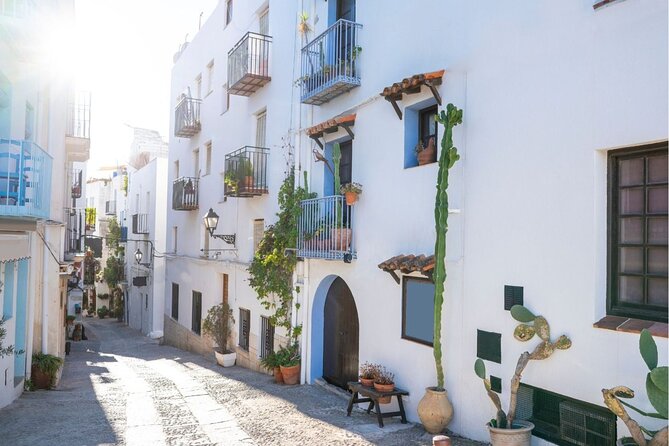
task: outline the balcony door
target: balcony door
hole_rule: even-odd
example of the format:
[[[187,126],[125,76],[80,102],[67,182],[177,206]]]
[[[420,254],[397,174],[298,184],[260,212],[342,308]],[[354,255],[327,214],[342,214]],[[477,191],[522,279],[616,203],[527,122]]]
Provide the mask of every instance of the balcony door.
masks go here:
[[[336,14],[337,20],[342,19],[348,20],[355,23],[355,0],[337,0],[337,9]]]

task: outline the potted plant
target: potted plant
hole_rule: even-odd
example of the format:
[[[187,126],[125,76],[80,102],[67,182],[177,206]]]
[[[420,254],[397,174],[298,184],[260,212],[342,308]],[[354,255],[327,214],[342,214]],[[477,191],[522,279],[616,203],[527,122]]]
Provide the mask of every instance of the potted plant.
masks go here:
[[[67,315],[66,318],[66,325],[70,326],[73,325],[76,318],[76,316],[74,315]]]
[[[108,315],[108,309],[107,307],[103,305],[102,307],[97,310],[97,312],[98,318],[103,319]]]
[[[237,170],[237,174],[239,182],[243,190],[248,190],[253,189],[254,183],[254,176],[253,165],[250,159],[245,157],[240,157],[238,161]]]
[[[358,200],[358,196],[362,193],[362,185],[358,183],[352,182],[343,185],[340,187],[340,191],[345,197],[347,205],[352,205]]]
[[[265,356],[267,357],[261,359],[260,363],[262,367],[269,371],[273,372],[274,380],[277,384],[283,383],[283,377],[281,371],[280,365],[281,365],[279,356],[276,352],[272,352]]]
[[[419,140],[415,148],[416,155],[417,157],[418,165],[422,165],[432,163],[436,161],[436,146],[434,137],[430,137],[428,141],[427,147],[424,147],[423,142]]]
[[[83,325],[80,323],[74,324],[74,328],[72,334],[72,340],[75,341],[81,341],[82,339],[83,329]]]
[[[87,317],[93,317],[96,311],[95,312],[95,308],[93,304],[90,304],[87,310]]]
[[[361,384],[367,387],[371,387],[374,385],[374,381],[379,375],[381,369],[380,365],[374,363],[364,362],[360,367],[360,373],[359,377]]]
[[[282,346],[278,352],[280,369],[284,383],[290,385],[298,384],[300,379],[300,364],[301,358],[299,352],[299,347],[297,343],[294,344],[283,347]]]
[[[31,376],[36,388],[43,389],[49,389],[54,385],[58,370],[64,363],[63,359],[53,355],[37,352],[32,356]]]
[[[205,334],[213,338],[217,346],[214,350],[217,363],[224,367],[230,367],[234,365],[236,360],[236,351],[227,349],[228,342],[234,321],[232,310],[226,301],[210,308],[204,321],[203,322],[202,329]]]
[[[440,155],[435,206],[435,220],[436,236],[434,253],[435,257],[435,264],[433,279],[435,285],[434,300],[434,328],[433,353],[435,361],[437,380],[436,386],[427,387],[425,395],[418,404],[417,411],[422,424],[429,433],[438,434],[449,424],[453,416],[453,409],[444,386],[444,377],[442,361],[442,346],[441,342],[442,314],[446,276],[445,256],[446,252],[446,238],[448,227],[448,190],[449,170],[459,158],[457,150],[453,145],[452,136],[453,128],[462,122],[462,110],[449,103],[446,112],[442,111],[436,120],[446,128],[441,143],[442,150]]]
[[[480,358],[476,360],[474,369],[477,376],[482,379],[487,393],[497,410],[496,417],[487,424],[490,434],[492,445],[517,446],[529,446],[534,425],[527,421],[515,420],[516,411],[517,395],[522,375],[530,360],[544,360],[548,358],[557,350],[565,350],[571,348],[571,341],[566,335],[561,335],[555,342],[551,341],[550,328],[548,323],[544,317],[535,315],[522,305],[514,305],[511,309],[511,316],[520,323],[514,331],[514,337],[521,342],[527,342],[536,335],[542,340],[531,353],[527,351],[521,354],[516,365],[514,376],[511,378],[509,407],[506,413],[502,408],[499,396],[491,390],[490,380],[486,377],[485,364]]]
[[[620,398],[628,399],[634,397],[634,390],[624,386],[618,386],[611,389],[602,389],[605,405],[624,422],[633,438],[625,438],[618,440],[618,445],[659,446],[668,444],[669,427],[666,426],[660,430],[654,432],[641,426],[635,420],[631,419],[624,406],[628,407],[642,415],[653,418],[668,420],[668,408],[667,403],[669,396],[667,390],[669,386],[668,370],[667,366],[658,367],[658,355],[657,346],[650,332],[645,328],[641,333],[639,341],[640,353],[649,370],[646,379],[646,390],[648,398],[656,413],[648,413],[620,400]]]
[[[226,172],[225,176],[224,177],[225,193],[227,193],[236,194],[238,190],[239,186],[239,183],[232,172]]]
[[[375,391],[382,392],[391,392],[395,389],[394,378],[394,374],[389,371],[384,367],[380,367],[377,375],[374,379],[373,383]],[[391,400],[391,396],[386,396],[379,399],[379,403],[384,404],[388,404]]]

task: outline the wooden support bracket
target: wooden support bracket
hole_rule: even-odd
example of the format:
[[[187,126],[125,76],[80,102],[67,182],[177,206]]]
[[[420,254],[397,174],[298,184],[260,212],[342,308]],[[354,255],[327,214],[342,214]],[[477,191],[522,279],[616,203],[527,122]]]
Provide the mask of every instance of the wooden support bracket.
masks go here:
[[[433,95],[437,102],[441,107],[442,104],[442,99],[436,87],[437,82],[436,84],[435,82],[430,80],[425,80],[424,84],[429,87]]]
[[[354,140],[355,136],[351,129],[349,125],[341,125],[348,134],[352,140],[353,138]]]
[[[310,136],[311,139],[314,140],[321,149],[322,150],[324,150],[324,146],[321,142],[317,136]]]
[[[386,96],[385,99],[389,101],[392,105],[399,119],[402,120],[402,112],[399,107],[397,103],[397,100],[401,100],[401,94],[400,92],[399,97],[395,96]]]

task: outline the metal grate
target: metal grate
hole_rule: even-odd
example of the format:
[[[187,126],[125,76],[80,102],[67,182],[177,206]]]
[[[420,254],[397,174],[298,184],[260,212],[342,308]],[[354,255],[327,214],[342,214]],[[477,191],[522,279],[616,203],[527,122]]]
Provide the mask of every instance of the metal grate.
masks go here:
[[[172,283],[171,310],[171,315],[173,319],[178,320],[179,312],[179,285],[175,283]]]
[[[239,330],[239,346],[244,350],[249,351],[250,323],[250,310],[240,308],[240,314],[239,321],[240,319]]]
[[[580,446],[602,446],[614,443],[616,439],[615,424],[615,420],[596,413],[576,403],[565,401],[559,403],[560,429],[560,438]]]
[[[519,286],[504,285],[504,310],[510,310],[513,305],[523,305],[523,287]]]
[[[262,330],[261,350],[260,357],[264,359],[270,354],[274,352],[274,340],[275,328],[269,319],[265,316],[261,316],[261,332]]]
[[[492,361],[497,363],[501,363],[501,334],[499,333],[489,332],[481,330],[477,330],[477,357],[486,360]]]

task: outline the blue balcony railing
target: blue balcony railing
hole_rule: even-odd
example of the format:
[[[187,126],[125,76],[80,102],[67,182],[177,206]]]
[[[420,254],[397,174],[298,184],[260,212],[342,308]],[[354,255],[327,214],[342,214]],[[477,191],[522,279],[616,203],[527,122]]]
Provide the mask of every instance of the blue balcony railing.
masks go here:
[[[50,197],[52,166],[52,157],[33,142],[22,140],[0,139],[0,216],[48,219],[50,212]]]
[[[343,260],[349,262],[356,257],[352,207],[346,204],[345,198],[340,195],[318,198],[301,201],[301,211],[298,228],[297,256],[305,258],[333,260]]]
[[[301,102],[308,104],[321,105],[361,84],[358,59],[362,49],[358,43],[358,33],[362,25],[346,20],[340,19],[302,49],[301,68],[301,76],[299,80],[301,87]]]

